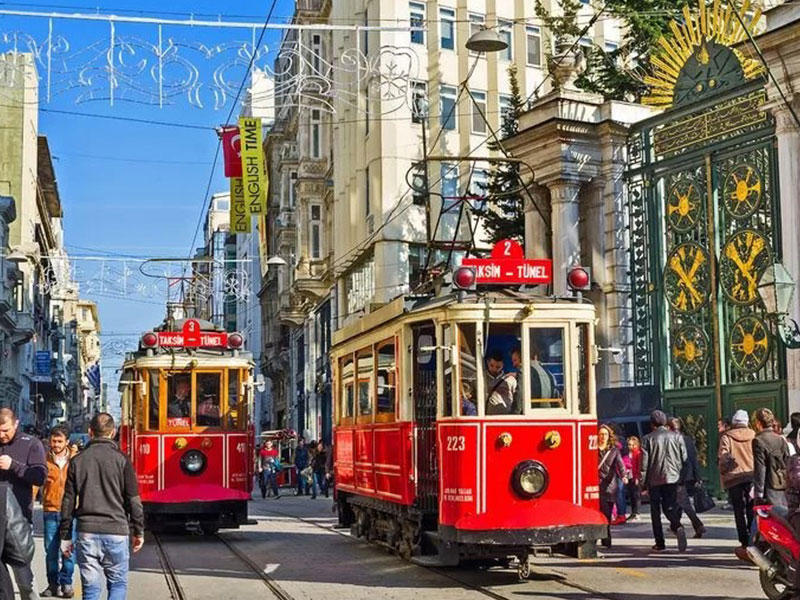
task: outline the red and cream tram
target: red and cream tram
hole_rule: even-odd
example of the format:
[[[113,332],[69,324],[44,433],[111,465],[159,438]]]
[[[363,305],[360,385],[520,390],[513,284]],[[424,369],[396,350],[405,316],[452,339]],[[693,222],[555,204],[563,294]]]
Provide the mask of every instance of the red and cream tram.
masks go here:
[[[136,471],[148,528],[152,530],[192,526],[210,534],[221,528],[237,527],[247,521],[247,504],[252,490],[254,441],[249,419],[254,365],[251,355],[242,351],[243,337],[237,333],[228,334],[205,320],[183,319],[166,323],[141,337],[138,351],[128,355],[123,365],[121,382],[122,402],[121,447],[130,457]]]
[[[531,549],[549,547],[579,556],[593,556],[597,540],[606,536],[607,523],[599,511],[594,363],[594,307],[586,302],[501,292],[458,294],[417,301],[400,298],[335,334],[332,359],[335,387],[335,424],[334,439],[336,498],[340,521],[357,535],[389,544],[404,558],[446,566],[473,561],[485,564],[504,563],[516,555],[524,572]]]

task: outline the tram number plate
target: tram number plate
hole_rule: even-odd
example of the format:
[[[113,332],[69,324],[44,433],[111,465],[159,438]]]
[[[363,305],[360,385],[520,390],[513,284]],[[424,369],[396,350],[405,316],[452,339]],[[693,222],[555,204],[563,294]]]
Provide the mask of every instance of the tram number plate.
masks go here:
[[[598,450],[598,436],[596,435],[589,435],[588,438],[588,446],[589,450]]]
[[[447,451],[465,451],[465,436],[447,436]]]

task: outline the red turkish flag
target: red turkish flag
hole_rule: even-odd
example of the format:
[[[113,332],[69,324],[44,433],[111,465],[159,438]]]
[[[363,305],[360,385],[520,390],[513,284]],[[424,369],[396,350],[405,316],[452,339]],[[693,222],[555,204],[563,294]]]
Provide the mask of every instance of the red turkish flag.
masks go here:
[[[240,133],[238,127],[232,126],[225,126],[222,131],[222,142],[224,157],[224,171],[225,177],[242,177],[241,150]]]

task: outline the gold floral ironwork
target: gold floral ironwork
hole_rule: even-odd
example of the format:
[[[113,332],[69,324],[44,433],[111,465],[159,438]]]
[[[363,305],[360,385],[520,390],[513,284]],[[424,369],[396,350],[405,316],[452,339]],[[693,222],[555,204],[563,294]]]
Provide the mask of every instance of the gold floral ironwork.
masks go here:
[[[738,320],[732,327],[729,340],[731,360],[734,366],[739,370],[746,373],[752,373],[757,371],[765,364],[769,354],[770,346],[770,340],[768,330],[763,321],[754,315],[747,315]]]

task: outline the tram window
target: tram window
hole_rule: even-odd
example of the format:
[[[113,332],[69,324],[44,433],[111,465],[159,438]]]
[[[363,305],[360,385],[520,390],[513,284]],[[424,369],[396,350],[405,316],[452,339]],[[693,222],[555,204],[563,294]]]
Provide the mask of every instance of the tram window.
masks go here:
[[[354,370],[353,357],[350,355],[343,358],[341,362],[341,375],[343,395],[342,397],[341,416],[344,419],[352,419],[354,415]]]
[[[371,421],[372,413],[373,394],[372,390],[373,372],[374,363],[372,350],[363,351],[357,355],[358,407],[358,415],[361,422]]]
[[[477,416],[477,376],[476,325],[472,323],[463,323],[458,325],[458,385],[460,416]]]
[[[197,406],[196,410],[197,418],[197,425],[202,426],[217,427],[221,426],[221,373],[197,373]]]
[[[240,429],[239,416],[241,414],[240,407],[242,405],[240,395],[240,382],[239,371],[235,369],[228,370],[228,429]]]
[[[589,323],[579,323],[578,328],[578,406],[580,414],[588,414],[591,409],[591,405],[589,395],[589,376],[591,369],[590,359],[591,361],[589,342]]]
[[[442,334],[443,372],[443,384],[444,392],[442,402],[442,416],[449,417],[453,415],[453,403],[452,399],[453,395],[453,358],[451,354],[452,340],[452,331],[449,323],[442,326]]]
[[[560,328],[531,328],[529,342],[530,404],[533,409],[550,408],[565,408],[564,389],[565,376],[564,363],[564,330]]]
[[[149,370],[149,383],[148,387],[149,403],[148,428],[151,430],[158,430],[160,427],[160,379],[158,370]]]
[[[167,417],[167,426],[180,428],[191,427],[191,403],[192,399],[191,388],[191,374],[187,373],[171,373],[167,375],[167,390],[168,394]]]
[[[395,415],[397,392],[396,349],[394,340],[390,340],[379,345],[377,349],[377,404],[376,408],[378,414],[389,415]]]
[[[489,328],[484,368],[485,388],[485,415],[505,415],[522,413],[520,370],[521,364],[520,340],[521,336],[521,325],[514,323],[492,323]]]

